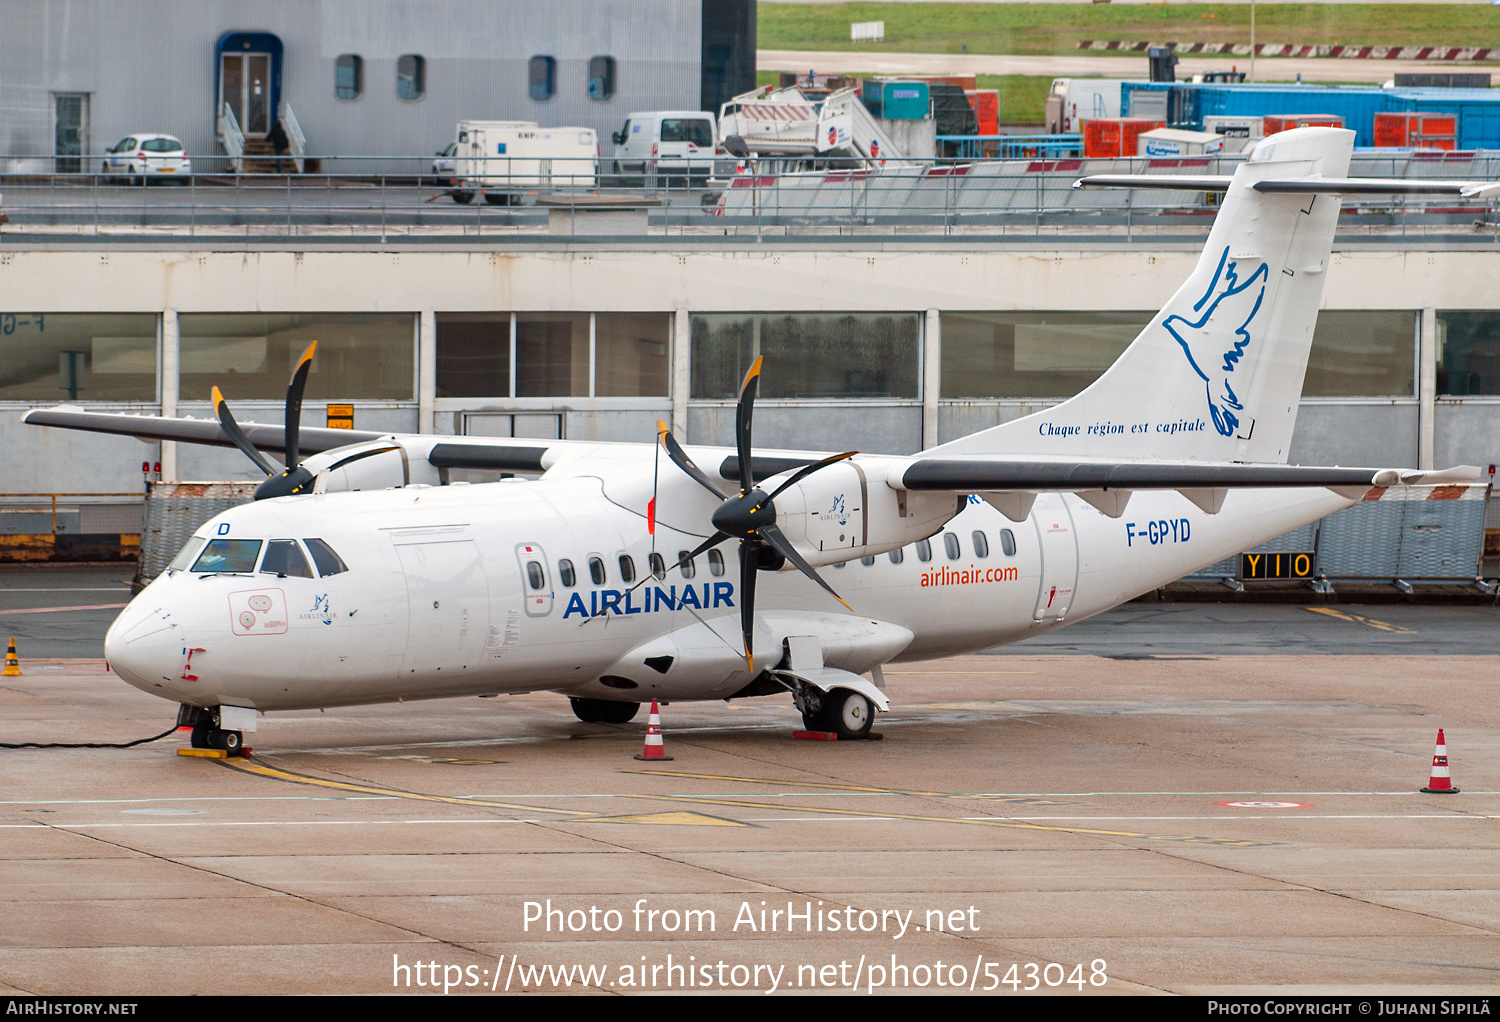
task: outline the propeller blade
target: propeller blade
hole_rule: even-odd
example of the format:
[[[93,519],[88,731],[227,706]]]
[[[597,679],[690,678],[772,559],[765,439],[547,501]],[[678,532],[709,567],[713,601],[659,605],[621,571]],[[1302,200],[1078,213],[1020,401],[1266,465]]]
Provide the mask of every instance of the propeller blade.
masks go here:
[[[795,549],[776,525],[772,524],[759,527],[756,534],[760,539],[793,564],[805,575],[810,578],[852,612],[852,607],[825,581],[817,573]]]
[[[318,343],[314,340],[303,353],[290,379],[287,393],[285,413],[285,442],[286,468],[289,473],[299,465],[299,441],[300,419],[303,395],[312,360]]]
[[[269,477],[278,474],[279,470],[260,452],[253,445],[235,420],[225,398],[216,386],[212,388],[212,397],[215,413],[219,420],[221,428],[226,436]]]
[[[758,356],[743,380],[736,407],[735,436],[739,461],[741,494],[749,493],[754,486],[751,468],[751,427],[754,403],[764,356]]]
[[[711,492],[722,501],[725,495],[711,480],[686,454],[668,430],[663,426],[660,432],[661,443],[672,461],[687,474]]]
[[[829,457],[801,469],[779,486],[768,496],[767,501],[774,501],[775,497],[791,486],[820,469],[836,462],[850,458],[860,452],[852,451]]]
[[[745,654],[750,672],[754,675],[753,646],[754,616],[754,596],[759,557],[759,544],[751,540],[742,540],[739,547],[740,569],[740,602]]]

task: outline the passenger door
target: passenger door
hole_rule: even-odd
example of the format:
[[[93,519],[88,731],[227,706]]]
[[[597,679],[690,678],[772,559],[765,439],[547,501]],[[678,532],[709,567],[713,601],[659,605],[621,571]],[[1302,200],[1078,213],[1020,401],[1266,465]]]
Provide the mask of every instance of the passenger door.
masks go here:
[[[515,550],[519,566],[526,614],[531,617],[545,617],[551,613],[555,594],[552,577],[546,555],[538,543],[517,543]]]

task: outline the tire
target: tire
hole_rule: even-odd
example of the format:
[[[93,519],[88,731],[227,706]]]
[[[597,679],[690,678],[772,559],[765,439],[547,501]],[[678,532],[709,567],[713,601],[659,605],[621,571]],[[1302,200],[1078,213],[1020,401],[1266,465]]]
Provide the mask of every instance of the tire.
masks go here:
[[[822,715],[824,729],[836,733],[841,740],[863,739],[868,736],[872,728],[875,710],[870,700],[862,694],[849,689],[835,689],[825,694]]]
[[[190,747],[200,749],[204,749],[214,747],[210,744],[212,727],[209,723],[201,723],[194,726],[191,733]]]
[[[455,203],[466,205],[472,203],[475,196],[474,191],[455,190],[449,193]]]
[[[625,724],[637,716],[641,703],[570,697],[571,708],[580,721],[591,723]]]
[[[232,755],[237,754],[243,749],[243,737],[241,731],[220,731],[220,747]]]
[[[508,194],[496,194],[486,193],[484,197],[486,203],[490,205],[501,206],[507,206],[511,204],[511,196]]]

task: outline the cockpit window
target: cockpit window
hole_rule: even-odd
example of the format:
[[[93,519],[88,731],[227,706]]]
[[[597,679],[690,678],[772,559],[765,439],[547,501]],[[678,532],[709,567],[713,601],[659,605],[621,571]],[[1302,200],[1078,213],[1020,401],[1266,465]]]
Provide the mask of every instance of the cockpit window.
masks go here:
[[[314,577],[306,558],[294,539],[270,540],[260,569],[261,574],[273,574],[283,577],[299,577],[310,578]]]
[[[205,537],[196,537],[191,537],[168,566],[167,571],[179,571],[186,570],[192,563],[207,541]]]
[[[325,577],[349,571],[348,567],[336,552],[323,539],[311,538],[304,541],[313,558],[321,577]]]
[[[253,571],[262,545],[262,540],[214,539],[209,541],[191,569],[194,573],[249,573]]]

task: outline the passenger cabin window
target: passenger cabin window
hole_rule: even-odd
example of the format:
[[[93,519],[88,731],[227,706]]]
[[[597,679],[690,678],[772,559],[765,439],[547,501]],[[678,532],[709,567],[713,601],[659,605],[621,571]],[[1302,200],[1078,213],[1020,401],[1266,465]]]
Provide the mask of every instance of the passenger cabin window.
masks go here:
[[[546,101],[555,95],[556,59],[550,56],[539,55],[531,58],[528,67],[528,86],[530,98],[536,101]]]
[[[605,565],[601,557],[595,556],[590,556],[589,561],[590,576],[594,585],[604,585],[606,581]]]
[[[929,541],[925,539],[915,543],[918,560],[924,563],[929,562],[932,558],[932,549]]]
[[[710,574],[715,577],[722,577],[725,572],[724,558],[721,552],[717,549],[711,549],[708,553],[708,561]]]
[[[627,584],[635,581],[636,574],[633,559],[628,555],[621,555],[619,558],[619,563],[622,581]]]
[[[563,559],[558,562],[559,579],[562,585],[566,588],[573,588],[576,583],[576,574],[573,563],[568,559]]]
[[[902,548],[897,548],[888,552],[888,558],[892,564],[901,564],[904,559],[904,552]]]
[[[304,542],[311,554],[320,576],[327,577],[349,571],[347,565],[328,543],[319,538],[305,538]]]
[[[295,577],[314,578],[313,572],[299,546],[294,540],[285,539],[269,541],[260,569],[261,574],[274,574],[280,577]]]
[[[678,552],[678,562],[681,574],[684,579],[690,579],[694,577],[696,573],[696,566],[694,561],[688,558],[689,551],[683,550]]]
[[[664,557],[658,553],[652,553],[650,556],[651,574],[658,580],[664,580],[666,573],[666,565]]]
[[[528,581],[531,589],[537,591],[544,590],[546,583],[544,569],[538,561],[527,561],[526,566]]]
[[[708,120],[695,118],[663,118],[661,125],[661,142],[686,142],[701,147],[713,147],[712,131]]]
[[[397,75],[396,82],[398,99],[407,101],[420,99],[425,93],[425,57],[413,54],[399,56],[397,63]]]
[[[616,59],[611,56],[595,56],[590,59],[588,67],[588,91],[591,99],[601,101],[612,97],[615,93]]]
[[[956,560],[960,558],[961,554],[960,542],[956,534],[948,533],[943,533],[943,542],[946,554],[950,560]]]
[[[989,551],[987,536],[981,531],[976,530],[972,534],[975,556],[981,559],[988,557]]]
[[[262,546],[262,540],[248,540],[212,539],[194,563],[192,571],[196,573],[249,573],[253,571]]]
[[[351,100],[359,97],[363,90],[363,62],[360,56],[353,54],[344,54],[337,58],[335,64],[335,95],[337,99]]]
[[[1016,555],[1017,547],[1013,531],[1007,528],[1000,531],[1001,546],[1004,553],[1008,558]]]

